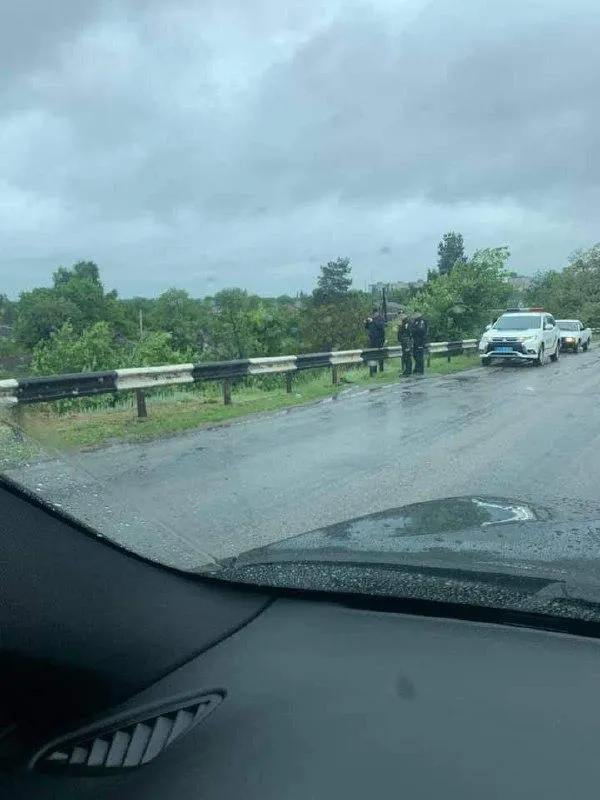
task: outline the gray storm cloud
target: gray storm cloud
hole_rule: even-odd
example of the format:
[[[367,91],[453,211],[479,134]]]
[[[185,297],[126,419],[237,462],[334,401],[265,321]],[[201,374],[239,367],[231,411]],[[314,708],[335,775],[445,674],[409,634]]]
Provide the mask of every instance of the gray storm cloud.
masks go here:
[[[47,6],[28,1],[0,11],[0,195],[0,280],[10,293],[44,282],[56,264],[91,256],[123,294],[153,292],[175,283],[201,294],[217,282],[276,293],[310,287],[319,262],[342,253],[353,259],[359,284],[371,278],[413,278],[433,263],[437,241],[445,229],[460,228],[471,247],[510,244],[515,267],[525,271],[563,264],[572,248],[592,244],[600,173],[595,145],[599,131],[595,84],[600,68],[600,13],[593,2],[447,2],[320,3],[303,10],[270,3],[249,4],[131,0],[81,3],[65,0]]]

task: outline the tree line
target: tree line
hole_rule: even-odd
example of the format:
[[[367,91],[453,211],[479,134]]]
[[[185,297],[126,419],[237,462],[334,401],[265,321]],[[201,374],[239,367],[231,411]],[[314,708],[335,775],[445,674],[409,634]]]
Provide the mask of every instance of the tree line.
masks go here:
[[[89,260],[55,270],[51,285],[22,292],[15,302],[0,294],[0,326],[11,329],[11,337],[0,338],[0,355],[26,354],[30,362],[28,369],[35,374],[102,370],[122,367],[249,358],[362,347],[366,344],[364,321],[374,304],[380,305],[381,298],[353,288],[351,261],[345,256],[323,264],[313,291],[299,296],[260,297],[241,288],[225,289],[210,297],[195,298],[183,289],[171,288],[156,297],[119,298],[117,291],[105,289],[98,266]],[[592,325],[600,325],[600,245],[577,255],[564,271],[539,273],[525,297],[510,285],[506,265],[509,254],[507,247],[486,248],[466,255],[462,235],[449,231],[439,244],[437,267],[429,270],[423,285],[389,293],[388,301],[397,301],[408,311],[420,310],[428,320],[431,341],[477,337],[486,323],[509,303],[542,303],[556,314],[582,317]],[[388,343],[395,343],[393,326],[389,326]]]
[[[549,310],[556,318],[563,319],[576,318],[593,328],[600,328],[600,243],[587,250],[577,251],[572,257],[569,264],[561,271],[555,270],[542,271],[536,274],[526,294],[526,302],[532,305],[539,305]]]

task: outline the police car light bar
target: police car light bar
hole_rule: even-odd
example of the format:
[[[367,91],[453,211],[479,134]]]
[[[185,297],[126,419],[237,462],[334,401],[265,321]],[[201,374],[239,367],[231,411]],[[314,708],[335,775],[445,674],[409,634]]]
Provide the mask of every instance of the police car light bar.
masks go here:
[[[539,312],[544,312],[544,308],[534,307],[529,308],[512,308],[506,309],[505,313],[518,313]]]

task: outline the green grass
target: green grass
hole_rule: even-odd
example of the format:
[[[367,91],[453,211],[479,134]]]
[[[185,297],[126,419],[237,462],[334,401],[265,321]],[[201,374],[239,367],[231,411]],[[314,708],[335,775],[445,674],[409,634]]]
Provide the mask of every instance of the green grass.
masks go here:
[[[26,443],[15,440],[14,433],[0,420],[0,467],[3,460],[20,461],[33,458],[40,445],[54,449],[79,449],[108,444],[115,441],[137,441],[182,432],[203,426],[221,423],[252,414],[273,411],[316,401],[339,394],[353,387],[374,388],[399,381],[400,362],[396,359],[386,362],[386,371],[371,379],[367,367],[340,370],[340,385],[333,387],[329,370],[323,370],[314,378],[304,381],[301,376],[295,383],[291,395],[285,392],[283,375],[280,387],[266,391],[258,387],[241,389],[233,392],[233,405],[225,406],[213,387],[206,393],[184,391],[173,389],[147,398],[148,418],[142,421],[137,421],[133,397],[129,406],[125,407],[59,413],[44,405],[20,408],[21,424],[27,436]],[[449,364],[444,358],[432,359],[430,368],[425,372],[433,375],[452,373],[478,365],[478,356],[456,356]]]

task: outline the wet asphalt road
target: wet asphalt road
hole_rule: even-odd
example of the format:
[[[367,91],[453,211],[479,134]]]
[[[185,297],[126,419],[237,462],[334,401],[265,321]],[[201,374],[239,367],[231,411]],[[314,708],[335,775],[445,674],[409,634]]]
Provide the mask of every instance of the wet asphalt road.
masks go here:
[[[193,567],[206,562],[206,553],[218,558],[345,519],[409,503],[465,494],[491,494],[554,507],[567,516],[584,517],[600,513],[600,346],[587,353],[562,355],[558,363],[536,368],[518,366],[479,368],[449,376],[414,378],[392,386],[342,396],[334,400],[144,444],[118,445],[72,457],[69,462],[50,459],[19,470],[13,476],[130,548],[178,566]]]

